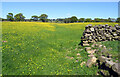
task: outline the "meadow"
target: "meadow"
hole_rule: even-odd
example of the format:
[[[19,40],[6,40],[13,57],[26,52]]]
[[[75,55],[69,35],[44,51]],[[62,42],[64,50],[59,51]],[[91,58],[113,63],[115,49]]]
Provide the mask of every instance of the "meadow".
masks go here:
[[[90,68],[86,67],[85,64],[80,64],[86,62],[89,58],[88,56],[87,58],[87,53],[84,49],[84,47],[77,45],[80,43],[81,37],[86,25],[90,24],[94,25],[103,24],[114,25],[118,23],[52,23],[32,22],[2,22],[2,74],[5,75],[96,75],[97,71],[98,71],[97,67],[93,66]]]

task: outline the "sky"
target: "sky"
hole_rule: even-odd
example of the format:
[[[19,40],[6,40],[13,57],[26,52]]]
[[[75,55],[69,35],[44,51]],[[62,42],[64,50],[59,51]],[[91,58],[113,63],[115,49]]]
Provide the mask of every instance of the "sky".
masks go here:
[[[73,16],[77,16],[79,18],[93,18],[91,19],[98,18],[109,18],[109,17],[113,18],[117,18],[118,16],[118,2],[2,2],[2,18],[6,18],[6,15],[11,12],[11,13],[15,14],[14,15],[19,13],[23,13],[23,14],[26,18],[27,19],[31,18],[32,15],[35,15],[40,16],[42,14],[46,14],[49,16],[47,17],[51,19],[62,18],[67,18]]]
[[[119,2],[120,0],[0,0],[3,2]]]

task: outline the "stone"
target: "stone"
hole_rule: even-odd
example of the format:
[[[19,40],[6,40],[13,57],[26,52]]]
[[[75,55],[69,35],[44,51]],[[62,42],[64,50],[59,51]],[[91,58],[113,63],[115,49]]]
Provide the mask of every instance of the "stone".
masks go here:
[[[107,62],[105,63],[109,62],[110,59],[111,61],[111,58],[108,58],[104,56],[99,56],[98,59],[99,60],[102,62]]]
[[[80,53],[77,53],[77,56],[80,56]]]
[[[96,73],[96,75],[99,75],[99,73]]]
[[[98,59],[99,60],[102,62],[105,62],[106,58],[103,56],[99,56]]]
[[[83,41],[84,44],[88,44],[88,41]]]
[[[85,29],[88,29],[89,28],[88,24],[86,27],[85,25]]]
[[[105,25],[102,25],[102,28],[105,28]]]
[[[120,75],[120,63],[116,63],[112,65],[112,69],[119,74],[117,75]]]
[[[82,36],[81,39],[84,39],[84,36]]]
[[[95,36],[97,35],[93,35],[92,37],[95,41],[96,37]]]
[[[95,47],[95,44],[92,44],[91,47]]]
[[[120,28],[120,26],[116,25],[115,26],[115,27],[118,31]]]
[[[75,50],[78,50],[76,47]]]
[[[109,55],[106,57],[111,58],[112,58],[112,55],[111,54],[107,54]]]
[[[94,57],[94,55],[90,54],[92,55],[88,55],[88,57]]]
[[[89,34],[85,33],[84,36],[90,36],[92,34]]]
[[[100,44],[95,44],[96,47],[100,46],[98,45]]]
[[[91,32],[88,28],[87,30],[86,28],[85,33],[89,33],[90,35]]]
[[[102,41],[105,41],[106,39],[106,37],[104,36],[102,36]]]
[[[117,31],[116,30],[116,28],[111,26],[110,28],[112,31],[113,32]]]
[[[104,64],[110,68],[116,63],[111,60],[110,61],[106,60],[105,62],[106,63]]]
[[[119,37],[120,35],[120,30],[117,30],[116,33]]]
[[[74,59],[74,57],[72,57],[66,56],[66,58],[70,59]]]
[[[85,29],[91,28],[93,26],[90,24],[86,26]]]
[[[95,53],[96,49],[87,51],[89,54],[91,54]]]
[[[93,57],[87,61],[86,65],[87,67],[91,67],[94,63],[96,63],[97,58],[95,57]]]
[[[115,36],[114,39],[117,40],[118,40],[118,36]]]
[[[77,62],[78,62],[78,60],[74,61]]]
[[[88,40],[88,43],[92,43],[95,42],[91,39],[92,40]]]
[[[105,28],[109,28],[108,23],[107,25],[106,23]]]
[[[79,65],[83,66],[86,62],[83,62]]]
[[[91,46],[88,44],[83,44],[83,46]]]
[[[109,34],[105,34],[105,37],[109,37]]]
[[[119,42],[120,40],[120,35],[118,38]]]
[[[89,40],[92,40],[92,36],[89,36]]]
[[[118,35],[116,33],[112,34],[114,35],[114,37]]]
[[[85,49],[86,51],[91,50],[91,47],[85,47]]]
[[[101,46],[103,45],[99,45],[99,48],[103,47]]]
[[[90,28],[90,29],[93,33],[94,29],[94,28]]]
[[[107,51],[107,50],[106,46],[103,46],[103,49],[100,51],[103,53]]]
[[[111,29],[107,30],[112,34],[112,30]]]

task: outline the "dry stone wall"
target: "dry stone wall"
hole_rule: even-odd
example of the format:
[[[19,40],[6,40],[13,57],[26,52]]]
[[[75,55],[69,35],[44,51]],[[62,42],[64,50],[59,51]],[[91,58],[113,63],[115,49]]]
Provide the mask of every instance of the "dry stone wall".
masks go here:
[[[116,25],[114,27],[110,26],[109,27],[106,23],[106,25],[95,25],[97,26],[88,25],[85,27],[85,31],[83,32],[83,36],[81,38],[81,42],[80,44],[85,47],[86,52],[88,53],[88,57],[89,57],[91,58],[87,61],[86,66],[90,67],[94,64],[100,65],[98,66],[101,67],[104,65],[105,68],[106,66],[108,70],[106,74],[106,70],[105,69],[100,71],[105,75],[111,75],[110,71],[111,72],[112,70],[112,74],[114,71],[114,75],[120,75],[120,62],[119,64],[118,60],[112,61],[115,59],[112,59],[112,54],[109,54],[107,49],[106,46],[102,45],[101,42],[102,41],[110,41],[119,40],[120,42],[120,26]]]
[[[107,24],[105,25],[99,25],[93,26],[90,24],[86,26],[84,32],[83,31],[83,36],[81,38],[81,43],[79,43],[83,46],[89,46],[90,43],[98,42],[103,41],[107,41],[120,40],[120,26],[116,25],[114,27],[112,26],[108,26]]]

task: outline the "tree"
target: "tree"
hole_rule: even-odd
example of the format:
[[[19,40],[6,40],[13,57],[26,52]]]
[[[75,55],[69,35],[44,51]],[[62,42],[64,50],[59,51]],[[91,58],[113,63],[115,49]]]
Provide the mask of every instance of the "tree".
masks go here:
[[[78,20],[76,16],[73,16],[69,19],[71,19],[71,23],[79,21]]]
[[[24,17],[22,13],[18,13],[20,14],[16,14],[14,17],[15,20],[18,21],[24,21],[25,19],[25,15]]]
[[[8,21],[13,21],[14,20],[13,15],[13,13],[8,13],[7,18]]]
[[[77,21],[82,22],[86,21],[85,20],[85,18],[81,18]]]
[[[100,22],[105,22],[105,19],[100,19]]]
[[[68,18],[65,18],[64,21],[64,23],[68,23]]]
[[[38,21],[38,16],[35,15],[30,18],[33,19],[31,20]]]
[[[46,22],[52,22],[51,19],[47,19],[48,21]]]
[[[86,20],[85,18],[85,22],[91,22],[93,20],[91,18],[87,18]]]
[[[110,16],[108,19],[108,22],[112,22]]]
[[[4,19],[0,17],[0,21],[2,21]]]
[[[118,18],[117,18],[116,22],[119,23],[120,23],[120,17]]]
[[[41,14],[41,16],[39,16],[39,17],[42,22],[46,22],[48,17],[49,16],[45,14]]]
[[[64,21],[64,23],[71,23],[71,18],[65,18]]]
[[[60,18],[59,18],[55,20],[57,21],[55,22],[63,23],[64,21],[64,19]]]
[[[101,22],[101,19],[99,18],[95,18],[94,21],[97,22]]]

